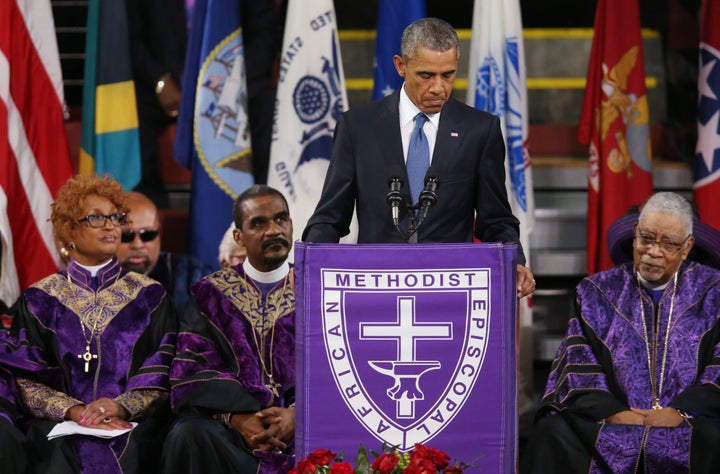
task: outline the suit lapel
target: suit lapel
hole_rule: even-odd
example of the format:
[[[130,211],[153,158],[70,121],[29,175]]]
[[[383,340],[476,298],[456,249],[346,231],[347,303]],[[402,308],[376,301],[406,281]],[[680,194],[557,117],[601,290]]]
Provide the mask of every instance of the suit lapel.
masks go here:
[[[409,190],[407,173],[403,151],[399,119],[399,89],[392,94],[392,95],[385,99],[381,99],[376,123],[377,137],[378,143],[384,144],[380,147],[381,151],[379,157],[381,161],[378,172],[383,173],[387,173],[390,168],[402,169],[404,174],[402,192],[407,202],[410,202],[411,198]]]
[[[402,142],[400,132],[398,103],[399,105],[399,91],[397,91],[389,97],[382,101],[377,120],[378,142],[386,145],[382,147],[383,162],[386,167],[399,165],[404,167],[404,158],[402,148]]]

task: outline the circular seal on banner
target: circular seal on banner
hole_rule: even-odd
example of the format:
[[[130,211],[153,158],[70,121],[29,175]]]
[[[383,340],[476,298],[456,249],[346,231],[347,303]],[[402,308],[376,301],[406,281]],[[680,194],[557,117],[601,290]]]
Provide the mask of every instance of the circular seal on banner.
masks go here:
[[[218,187],[233,198],[252,183],[252,158],[247,103],[246,75],[244,61],[244,51],[241,32],[237,29],[217,43],[213,49],[206,55],[200,67],[196,89],[194,120],[194,141],[199,160],[208,175]]]
[[[503,98],[505,93],[504,83],[498,65],[493,57],[487,57],[478,71],[476,83],[476,107],[498,116],[504,115],[504,102]]]
[[[306,123],[313,123],[318,121],[324,117],[328,112],[330,107],[330,94],[326,85],[322,80],[314,76],[307,75],[301,78],[298,82],[293,93],[293,104],[299,118]]]

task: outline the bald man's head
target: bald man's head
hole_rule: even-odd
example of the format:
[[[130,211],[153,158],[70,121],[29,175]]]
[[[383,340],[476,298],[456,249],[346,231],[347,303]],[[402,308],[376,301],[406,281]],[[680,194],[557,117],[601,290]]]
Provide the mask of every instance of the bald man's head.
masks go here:
[[[155,266],[159,258],[161,243],[159,234],[160,228],[160,223],[157,208],[153,202],[144,194],[134,191],[126,193],[125,203],[129,210],[127,218],[127,223],[123,226],[122,241],[117,254],[122,265],[127,268],[143,274],[149,274]]]

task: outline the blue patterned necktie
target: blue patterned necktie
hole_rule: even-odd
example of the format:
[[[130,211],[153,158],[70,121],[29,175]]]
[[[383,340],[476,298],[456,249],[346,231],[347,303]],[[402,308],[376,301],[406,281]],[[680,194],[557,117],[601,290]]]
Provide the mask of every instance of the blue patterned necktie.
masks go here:
[[[429,144],[423,130],[424,125],[429,119],[424,113],[418,113],[415,117],[415,126],[411,134],[406,165],[409,181],[409,185],[413,203],[417,203],[421,192],[424,186],[424,180],[430,161],[430,157]]]

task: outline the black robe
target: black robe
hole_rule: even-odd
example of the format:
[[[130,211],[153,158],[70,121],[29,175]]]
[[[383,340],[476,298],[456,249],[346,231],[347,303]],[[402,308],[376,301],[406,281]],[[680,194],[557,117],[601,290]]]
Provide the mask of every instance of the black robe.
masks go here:
[[[252,279],[247,278],[241,265],[220,270],[204,278],[194,285],[190,302],[181,320],[177,354],[171,369],[171,398],[174,411],[180,415],[180,419],[168,436],[163,455],[163,472],[233,472],[286,473],[294,464],[292,445],[288,453],[250,450],[239,433],[226,427],[216,417],[223,413],[253,413],[267,407],[286,405],[292,401],[295,381],[295,314],[294,275],[293,270],[265,295]],[[270,382],[263,372],[271,368],[278,396],[268,388]],[[265,356],[263,364],[258,353],[258,345]]]

